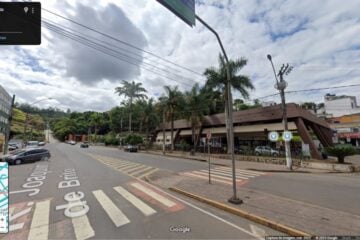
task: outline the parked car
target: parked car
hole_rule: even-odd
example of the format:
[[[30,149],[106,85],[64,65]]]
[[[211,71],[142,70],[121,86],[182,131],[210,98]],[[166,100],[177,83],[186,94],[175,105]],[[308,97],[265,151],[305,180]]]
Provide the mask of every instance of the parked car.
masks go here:
[[[272,147],[266,146],[257,146],[255,149],[255,155],[259,156],[260,155],[270,155],[276,157],[280,155],[279,151],[271,148]]]
[[[70,143],[68,144],[72,145],[76,145],[76,142],[72,140],[68,142]]]
[[[13,164],[18,165],[22,163],[29,163],[39,161],[41,160],[48,161],[51,156],[50,152],[46,149],[38,148],[40,149],[17,150],[8,155],[4,156],[2,159],[10,164]]]
[[[9,151],[13,151],[19,148],[16,144],[13,144],[9,143],[8,145],[8,149]]]
[[[137,152],[138,150],[137,146],[133,145],[128,145],[124,146],[124,151],[133,152]]]
[[[40,142],[39,141],[38,146],[45,146],[46,143],[44,142]]]
[[[31,149],[38,148],[39,144],[38,146],[39,142],[37,141],[28,141],[26,145],[26,149]]]
[[[80,148],[88,148],[89,147],[89,143],[87,142],[83,142],[80,144]]]

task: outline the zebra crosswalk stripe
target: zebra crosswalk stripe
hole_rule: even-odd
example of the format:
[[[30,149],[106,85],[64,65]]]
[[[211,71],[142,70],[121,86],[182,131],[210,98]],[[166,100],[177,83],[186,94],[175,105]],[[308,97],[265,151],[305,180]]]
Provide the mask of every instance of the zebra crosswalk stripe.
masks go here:
[[[206,179],[207,181],[208,177],[198,175],[190,173],[183,173],[183,175],[190,176],[192,177]],[[227,181],[218,179],[213,179],[211,180],[227,184],[231,184],[231,181]]]
[[[90,238],[95,236],[95,232],[91,225],[87,216],[88,215],[85,215],[73,218],[72,219],[72,223],[75,234],[77,240],[81,240]],[[79,206],[78,207],[74,207],[74,209],[75,211],[79,209],[83,207]]]
[[[154,169],[148,172],[146,172],[143,174],[137,177],[138,178],[140,179],[153,173],[157,171],[158,169],[159,168],[154,168]]]
[[[142,165],[138,165],[140,166],[137,166],[134,168],[126,170],[125,172],[128,173],[141,169],[142,169],[147,166]]]
[[[227,176],[232,177],[232,172],[226,172],[218,170],[212,170],[211,172],[222,175],[226,175]],[[250,176],[244,175],[237,173],[236,172],[236,177],[239,178],[244,179],[248,179],[253,177],[255,176]]]
[[[217,178],[231,181],[233,179],[230,177],[226,177],[213,174],[211,174],[211,178]],[[206,173],[198,171],[191,172],[194,174],[198,174],[202,176],[206,176],[204,177],[208,176],[208,172]],[[236,181],[242,181],[240,180],[236,179],[238,180]]]
[[[134,167],[128,168],[125,170],[123,171],[127,173],[130,172],[135,169],[139,169],[137,168],[144,166],[140,164],[136,165],[132,166]]]
[[[119,167],[116,169],[122,170],[120,171],[125,171],[125,170],[133,168],[140,165],[141,164],[134,164],[124,167]]]
[[[131,185],[137,189],[141,191],[159,202],[167,207],[172,207],[176,205],[176,203],[175,203],[169,199],[157,193],[150,189],[139,183],[132,183]]]
[[[130,223],[130,221],[123,213],[112,201],[102,190],[95,190],[97,191],[93,191],[93,193],[95,197],[108,215],[115,225],[117,227],[119,227],[128,223]]]
[[[236,172],[243,173],[249,175],[257,176],[264,175],[264,173],[258,172],[247,170],[240,169],[236,169]],[[221,169],[227,171],[231,171],[231,168],[223,167],[218,167],[215,169]]]
[[[114,187],[115,192],[116,191],[123,197],[127,200],[138,209],[146,216],[149,216],[156,213],[156,211],[152,208],[139,199],[129,192],[122,187],[120,186],[116,187]]]
[[[49,224],[50,203],[50,199],[45,201],[37,202],[35,206],[35,209],[31,223],[30,230],[28,237],[28,240],[42,240],[42,239],[46,240],[48,239],[48,235],[49,229],[48,230]]]
[[[140,174],[153,168],[154,167],[147,167],[144,165],[145,168],[132,172],[130,175],[134,176],[138,174]]]
[[[129,166],[131,166],[135,163],[123,163],[125,164],[120,164],[114,167],[119,168]]]

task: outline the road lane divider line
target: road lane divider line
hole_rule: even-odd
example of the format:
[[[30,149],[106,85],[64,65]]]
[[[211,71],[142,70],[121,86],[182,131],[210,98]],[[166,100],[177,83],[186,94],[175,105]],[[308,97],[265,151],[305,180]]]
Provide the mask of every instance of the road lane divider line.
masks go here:
[[[116,191],[123,197],[127,200],[139,210],[146,216],[148,216],[152,215],[156,213],[156,211],[148,205],[146,204],[141,200],[132,194],[122,187],[120,186],[116,186],[118,187],[114,187],[115,192]]]
[[[93,191],[93,193],[95,197],[108,215],[115,225],[117,227],[130,223],[130,221],[124,214],[112,201],[102,190],[95,190],[97,191]]]
[[[95,236],[95,232],[91,225],[87,216],[88,215],[85,215],[81,216],[72,218],[72,223],[75,234],[77,240],[84,240]],[[72,208],[76,211],[82,208],[81,206],[80,206]]]
[[[139,183],[133,183],[130,185],[141,191],[152,198],[156,200],[167,207],[172,207],[176,205],[176,203],[161,195],[150,189]]]
[[[139,176],[137,177],[140,179],[153,173],[159,170],[160,169],[156,168]]]
[[[48,235],[49,229],[48,230],[49,224],[50,203],[50,199],[45,201],[37,202],[35,206],[35,208],[32,220],[28,237],[28,240],[46,240],[48,239]]]
[[[142,173],[151,169],[153,169],[153,167],[148,167],[144,165],[145,167],[145,168],[132,172],[130,175],[134,176],[139,174],[143,174]]]
[[[183,173],[182,175],[188,176],[192,177],[199,178],[203,179],[208,180],[208,177],[198,175],[190,173]],[[220,183],[228,184],[232,184],[232,182],[230,180],[228,181],[217,179],[212,178],[213,181],[222,182]]]

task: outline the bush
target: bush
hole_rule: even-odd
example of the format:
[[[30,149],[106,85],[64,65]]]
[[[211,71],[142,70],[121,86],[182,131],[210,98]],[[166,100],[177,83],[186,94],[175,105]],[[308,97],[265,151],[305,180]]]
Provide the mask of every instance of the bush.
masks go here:
[[[104,141],[106,145],[119,145],[119,138],[118,140],[114,134],[108,134],[106,135],[105,136]]]
[[[338,163],[344,163],[344,160],[346,156],[356,155],[356,150],[351,146],[336,146],[334,147],[330,147],[325,149],[326,153],[331,156],[334,156],[338,158]]]
[[[143,137],[137,134],[130,134],[126,136],[124,140],[125,144],[135,145],[142,144],[143,142]]]

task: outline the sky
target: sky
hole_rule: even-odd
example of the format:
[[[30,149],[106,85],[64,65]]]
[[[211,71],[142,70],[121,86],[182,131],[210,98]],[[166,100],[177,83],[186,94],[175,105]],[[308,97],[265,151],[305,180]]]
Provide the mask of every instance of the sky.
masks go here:
[[[73,111],[107,111],[121,103],[125,98],[116,95],[114,89],[120,85],[123,80],[141,82],[150,96],[156,99],[164,93],[163,85],[178,86],[182,90],[189,90],[194,83],[204,84],[207,79],[202,75],[206,68],[217,67],[220,48],[214,35],[210,32],[197,20],[195,27],[190,27],[155,0],[108,0],[96,1],[86,0],[68,1],[42,0],[42,42],[40,46],[0,46],[0,84],[11,94],[15,94],[18,102],[31,103],[48,98],[53,98],[39,102],[36,107],[56,107],[64,110],[69,109]],[[209,0],[196,0],[196,14],[217,31],[230,59],[247,58],[247,64],[238,74],[247,75],[252,81],[256,89],[250,92],[250,100],[259,98],[263,101],[281,101],[279,96],[265,97],[278,91],[274,88],[275,78],[266,54],[271,54],[277,71],[283,64],[289,63],[293,68],[292,72],[285,77],[288,91],[360,84],[360,4],[358,0],[325,0],[321,1],[305,0],[301,1],[291,0],[225,0],[221,1]],[[360,87],[351,87],[286,94],[287,102],[300,102],[312,101],[321,103],[325,93],[355,95],[360,106]],[[77,41],[59,34],[59,30],[74,31]],[[74,23],[75,22],[96,29],[97,33]],[[233,98],[243,98],[239,93],[235,92]],[[87,45],[79,43],[86,41]]]

